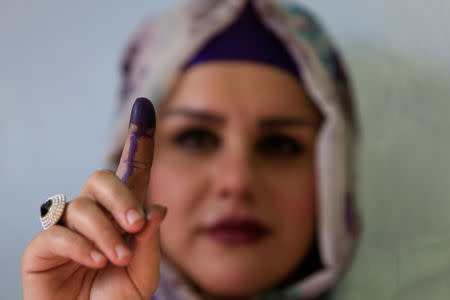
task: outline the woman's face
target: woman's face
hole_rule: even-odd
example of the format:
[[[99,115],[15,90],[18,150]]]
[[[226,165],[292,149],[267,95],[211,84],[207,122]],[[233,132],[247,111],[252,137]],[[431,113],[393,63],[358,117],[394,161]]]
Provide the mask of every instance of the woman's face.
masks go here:
[[[164,255],[204,292],[213,296],[232,297],[247,296],[260,292],[277,284],[288,276],[301,262],[313,243],[315,228],[315,207],[316,189],[314,159],[315,142],[320,124],[319,114],[308,100],[303,89],[296,78],[274,67],[254,63],[232,62],[215,62],[198,65],[186,71],[179,80],[173,93],[159,110],[155,154],[149,190],[149,200],[169,206],[168,214],[161,227],[161,239]]]

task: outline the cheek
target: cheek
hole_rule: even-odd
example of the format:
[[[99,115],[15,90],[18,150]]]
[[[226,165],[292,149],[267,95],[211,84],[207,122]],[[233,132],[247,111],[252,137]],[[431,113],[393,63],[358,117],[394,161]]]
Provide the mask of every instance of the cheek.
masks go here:
[[[295,245],[301,248],[308,248],[311,243],[312,243],[315,232],[316,214],[316,197],[315,188],[308,186],[304,186],[304,189],[296,191],[298,193],[293,193],[289,196],[295,195],[297,197],[288,199],[278,205],[278,210],[279,208],[282,229],[281,238],[288,245]]]
[[[195,224],[197,207],[201,204],[199,200],[204,186],[204,181],[200,172],[192,172],[192,169],[160,156],[153,163],[148,198],[153,203],[159,203],[168,207],[168,212],[164,221],[161,225],[161,239],[162,247],[167,255],[175,258],[183,255],[182,249],[188,249],[192,242],[190,238],[192,230]]]
[[[275,199],[272,204],[277,215],[278,220],[279,235],[280,243],[288,247],[295,252],[300,253],[311,245],[315,234],[316,208],[316,183],[313,163],[303,168],[283,173],[286,175],[278,174],[270,185],[272,190],[270,198]]]
[[[293,177],[297,180],[287,180],[280,184],[279,190],[280,194],[279,198],[284,199],[277,202],[280,212],[285,216],[283,219],[291,221],[300,222],[304,219],[310,219],[315,218],[316,196],[316,184],[313,172],[305,172],[307,173],[298,174],[301,176]]]

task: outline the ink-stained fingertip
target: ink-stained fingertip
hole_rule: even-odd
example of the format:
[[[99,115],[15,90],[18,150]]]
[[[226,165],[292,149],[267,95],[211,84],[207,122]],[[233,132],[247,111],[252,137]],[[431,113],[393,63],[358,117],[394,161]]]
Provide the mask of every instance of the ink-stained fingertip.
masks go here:
[[[156,127],[156,119],[155,110],[153,105],[150,100],[144,97],[141,97],[136,99],[133,105],[130,120],[130,124],[134,124],[143,130],[145,130]]]

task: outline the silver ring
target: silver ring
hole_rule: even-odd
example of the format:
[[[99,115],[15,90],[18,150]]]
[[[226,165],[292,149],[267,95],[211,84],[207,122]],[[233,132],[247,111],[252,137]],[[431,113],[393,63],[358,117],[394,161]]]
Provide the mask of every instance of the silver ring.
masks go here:
[[[40,215],[41,213],[40,219],[44,230],[48,229],[52,226],[58,223],[63,214],[66,202],[66,196],[63,194],[58,194],[48,198],[46,202],[41,205],[40,210]]]

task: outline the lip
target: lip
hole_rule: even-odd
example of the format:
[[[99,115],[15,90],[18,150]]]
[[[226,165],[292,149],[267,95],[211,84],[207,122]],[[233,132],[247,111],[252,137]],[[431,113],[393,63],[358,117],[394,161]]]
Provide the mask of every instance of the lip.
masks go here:
[[[213,224],[204,228],[204,234],[215,242],[229,246],[235,246],[247,244],[253,244],[258,242],[266,237],[270,234],[270,228],[253,218],[233,217],[226,217],[219,220]]]

